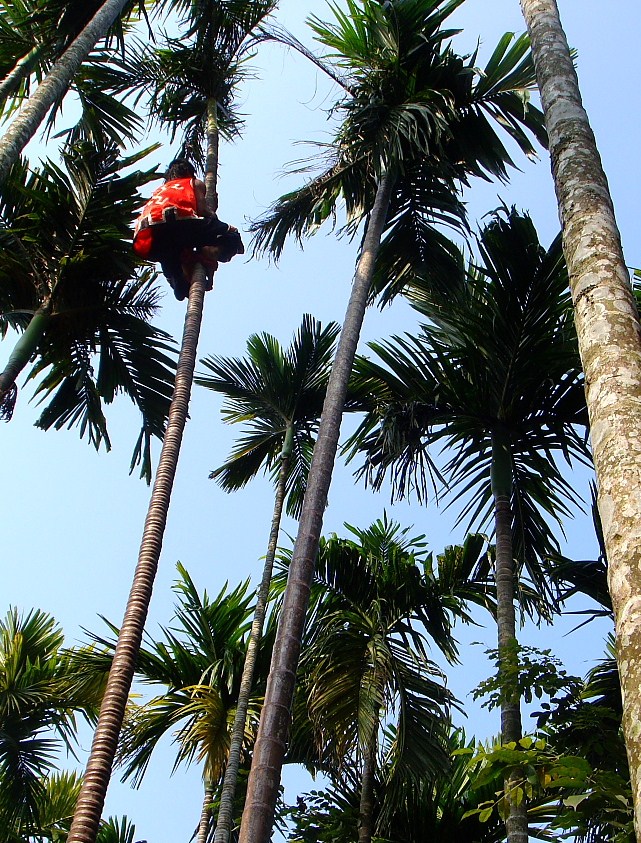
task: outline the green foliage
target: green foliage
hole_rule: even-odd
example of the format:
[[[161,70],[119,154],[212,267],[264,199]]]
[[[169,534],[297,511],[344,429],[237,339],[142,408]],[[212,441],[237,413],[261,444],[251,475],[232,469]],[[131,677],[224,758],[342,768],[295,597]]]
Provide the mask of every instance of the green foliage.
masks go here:
[[[72,752],[75,744],[76,716],[78,712],[90,720],[95,716],[102,695],[102,683],[80,682],[76,676],[72,651],[63,649],[63,633],[50,615],[35,609],[23,616],[13,607],[0,622],[0,828],[19,828],[25,824],[29,826],[38,823],[47,794],[47,775],[55,766],[58,751],[64,747]]]
[[[588,449],[584,434],[587,422],[581,370],[560,238],[546,250],[540,245],[531,218],[514,210],[502,209],[479,234],[480,265],[471,263],[444,296],[429,280],[410,294],[413,305],[429,319],[416,335],[392,338],[390,342],[369,344],[381,363],[357,357],[352,385],[367,415],[348,444],[353,454],[365,452],[365,461],[358,473],[377,490],[390,475],[394,498],[416,495],[419,500],[427,499],[432,487],[443,488],[452,505],[462,502],[459,518],[482,530],[493,518],[491,478],[493,431],[499,432],[509,442],[512,471],[512,520],[514,559],[540,593],[552,601],[554,596],[547,573],[549,555],[559,549],[549,519],[560,523],[576,493],[560,471],[559,461],[588,460]],[[449,449],[445,466],[438,465],[434,455],[442,445]]]
[[[170,627],[162,628],[163,637],[157,641],[148,637],[137,658],[137,676],[143,684],[160,690],[149,701],[142,704],[131,702],[125,721],[118,758],[119,764],[124,767],[123,779],[131,778],[136,787],[142,781],[158,742],[170,733],[177,748],[174,768],[195,761],[202,764],[204,777],[216,783],[224,769],[244,660],[247,637],[251,624],[253,594],[249,592],[247,583],[230,590],[225,586],[215,598],[199,593],[184,566],[178,563],[179,578],[173,588],[178,598],[174,622]],[[263,639],[257,674],[257,682],[250,705],[246,729],[245,758],[255,733],[273,633],[269,630]],[[109,669],[115,641],[93,634],[93,641],[105,649],[85,652],[77,667],[88,675],[104,675]],[[115,636],[119,629],[109,624]]]
[[[544,696],[555,698],[561,691],[573,695],[583,685],[580,679],[567,673],[559,659],[555,658],[551,651],[525,646],[513,639],[506,647],[503,659],[499,658],[498,650],[487,650],[486,654],[495,663],[497,670],[493,676],[481,682],[473,692],[474,700],[487,697],[483,705],[489,709],[499,708],[504,700],[516,692],[519,698],[530,704],[534,698],[541,700]]]
[[[243,130],[243,120],[233,104],[239,84],[248,76],[246,63],[251,54],[252,34],[278,5],[272,0],[226,0],[223,2],[195,3],[184,2],[173,3],[174,11],[182,15],[180,37],[170,37],[165,33],[158,44],[150,46],[139,41],[130,46],[126,56],[119,63],[121,77],[114,90],[134,96],[136,104],[144,100],[151,122],[168,128],[172,139],[178,135],[182,137],[182,153],[202,167],[205,163],[208,126],[208,103],[216,103],[217,129],[223,137],[233,138]]]
[[[334,763],[324,769],[334,779],[344,767],[382,741],[384,725],[395,722],[384,734],[386,749],[378,751],[390,759],[390,775],[399,780],[416,782],[447,766],[447,733],[448,709],[454,700],[442,683],[442,673],[427,654],[431,638],[452,658],[456,650],[450,636],[449,618],[432,577],[419,565],[425,554],[424,536],[416,536],[384,517],[363,531],[346,525],[355,538],[345,540],[334,535],[321,541],[311,599],[312,605],[301,659],[299,685],[319,758]],[[392,802],[397,791],[390,786],[386,796]],[[448,608],[456,608],[456,601],[451,600]]]
[[[8,179],[0,187],[0,337],[10,328],[23,332],[36,312],[48,315],[46,329],[34,341],[28,378],[37,382],[35,394],[44,407],[36,424],[44,429],[76,426],[96,448],[111,446],[103,407],[124,393],[142,413],[142,425],[132,460],[132,468],[140,464],[142,477],[151,478],[150,438],[163,436],[174,379],[174,343],[168,334],[150,325],[150,319],[158,309],[160,296],[151,270],[138,271],[139,263],[131,249],[131,224],[143,201],[138,192],[156,173],[131,169],[149,150],[121,159],[115,148],[97,149],[85,143],[64,152],[64,169],[49,161],[31,171],[22,162],[14,166]]]
[[[542,114],[527,103],[527,92],[534,84],[534,75],[526,38],[504,37],[483,71],[477,69],[477,55],[462,58],[454,53],[449,40],[457,33],[442,26],[462,0],[403,0],[381,3],[370,0],[350,0],[346,11],[332,3],[333,22],[325,23],[315,16],[309,20],[316,39],[330,51],[324,60],[331,77],[339,80],[347,94],[331,111],[342,120],[332,143],[325,146],[308,162],[298,162],[298,173],[314,173],[302,188],[280,198],[254,226],[256,248],[268,250],[278,259],[289,235],[301,241],[330,219],[336,225],[338,204],[344,205],[347,232],[353,235],[372,209],[377,184],[383,172],[394,175],[394,191],[389,208],[386,232],[377,261],[376,292],[386,291],[386,300],[404,287],[419,270],[431,265],[444,283],[456,270],[456,251],[442,233],[443,226],[466,232],[465,210],[458,192],[471,176],[505,178],[512,161],[494,126],[499,125],[529,155],[535,154],[529,136],[544,140]],[[319,157],[327,164],[317,176]]]
[[[276,484],[284,454],[289,458],[286,487],[288,497],[287,512],[297,518],[300,513],[338,332],[336,322],[324,327],[311,316],[306,315],[289,348],[284,351],[276,338],[268,334],[252,335],[247,342],[247,357],[243,359],[210,357],[201,362],[211,374],[196,377],[196,382],[225,396],[222,412],[224,422],[245,424],[245,434],[236,444],[228,460],[209,475],[227,491],[235,491],[244,486],[263,468]]]

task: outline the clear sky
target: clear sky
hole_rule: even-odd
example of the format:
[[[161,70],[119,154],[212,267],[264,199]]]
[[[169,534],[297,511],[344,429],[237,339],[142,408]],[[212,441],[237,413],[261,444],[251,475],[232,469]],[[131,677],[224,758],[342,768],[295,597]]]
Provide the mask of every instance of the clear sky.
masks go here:
[[[101,630],[100,614],[120,624],[137,555],[150,489],[128,473],[129,457],[138,430],[136,414],[120,402],[108,413],[114,451],[97,454],[73,432],[45,433],[32,427],[38,408],[29,403],[31,385],[22,387],[13,421],[0,427],[0,464],[4,476],[0,557],[3,573],[2,613],[10,605],[43,608],[62,622],[69,644],[83,639],[82,628]],[[237,433],[220,422],[218,398],[199,388],[193,396],[148,627],[151,633],[171,620],[176,560],[185,564],[199,588],[215,595],[226,580],[233,584],[260,571],[271,517],[271,485],[263,477],[235,496],[225,495],[207,476],[224,460]],[[254,62],[258,74],[245,85],[239,101],[248,121],[241,141],[221,148],[219,216],[243,229],[296,181],[280,177],[285,164],[309,153],[297,140],[329,140],[328,110],[337,92],[299,57],[267,44]],[[570,44],[577,49],[581,89],[610,182],[628,264],[641,266],[637,201],[641,191],[637,150],[640,133],[637,46],[640,13],[637,0],[558,0]],[[357,246],[321,233],[301,252],[293,243],[277,268],[264,260],[236,259],[217,272],[215,291],[207,295],[199,355],[243,355],[249,334],[267,330],[287,345],[306,311],[325,321],[343,319]],[[127,814],[137,823],[137,838],[156,843],[187,842],[198,819],[202,795],[199,770],[168,777],[173,752],[168,744],[153,762],[140,792],[115,783],[108,796],[107,813]],[[341,532],[344,520],[364,528],[386,510],[396,519],[426,534],[434,552],[463,538],[461,531],[453,532],[451,514],[407,504],[390,507],[388,498],[353,486],[349,470],[339,466],[331,489],[324,530]],[[525,162],[509,186],[475,184],[467,197],[471,218],[477,220],[504,200],[530,211],[543,243],[550,243],[559,226],[546,156],[537,165]],[[464,32],[455,42],[458,52],[472,51],[479,39],[481,65],[502,33],[525,29],[517,0],[468,0],[455,16]],[[498,730],[498,718],[480,714],[465,696],[490,671],[482,656],[485,646],[494,646],[495,631],[490,626],[462,632],[464,668],[452,676],[452,687],[469,709],[468,731],[484,737]],[[574,672],[582,674],[601,651],[601,629],[565,636],[557,629],[524,633],[539,646],[551,646]],[[401,301],[384,312],[367,314],[364,340],[412,329],[417,319]],[[327,6],[319,0],[282,0],[278,19],[309,45],[312,41],[303,21],[310,12],[323,17]],[[580,559],[592,556],[595,548],[589,519],[580,518],[568,526],[568,553]],[[158,323],[179,338],[185,308],[168,293]],[[167,164],[176,150],[167,146],[152,160]],[[0,366],[9,355],[11,341],[0,346]],[[285,531],[293,535],[296,525],[287,521]],[[576,481],[584,489],[586,476]]]

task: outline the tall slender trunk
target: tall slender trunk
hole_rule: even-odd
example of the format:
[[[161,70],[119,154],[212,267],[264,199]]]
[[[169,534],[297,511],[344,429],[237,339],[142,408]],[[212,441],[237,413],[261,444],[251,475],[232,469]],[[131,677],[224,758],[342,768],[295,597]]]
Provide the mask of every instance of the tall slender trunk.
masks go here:
[[[205,787],[203,802],[196,840],[196,843],[207,843],[211,824],[212,814],[211,808],[214,797],[214,789],[211,782],[207,780]]]
[[[529,33],[548,134],[553,176],[563,229],[564,251],[569,270],[579,347],[584,370],[593,452],[599,491],[598,500],[608,561],[610,590],[615,614],[618,665],[623,695],[623,725],[632,782],[637,840],[641,841],[641,625],[641,369],[641,330],[623,256],[607,181],[579,91],[578,81],[555,0],[520,0]]]
[[[275,555],[284,505],[287,479],[293,448],[293,425],[289,423],[282,451],[272,520],[267,552],[246,654],[230,746],[229,755],[224,777],[214,843],[228,843],[233,817],[233,808],[248,706],[252,688],[256,661],[264,626]]]
[[[381,178],[365,236],[339,341],[329,380],[293,554],[279,622],[259,730],[254,752],[240,834],[240,843],[269,843],[282,767],[291,719],[291,708],[307,607],[326,503],[335,459],[346,393],[366,308],[376,257],[387,216],[393,185],[392,175],[388,173]]]
[[[374,829],[374,791],[376,763],[377,735],[375,729],[364,751],[359,812],[358,843],[371,843]]]
[[[34,355],[52,316],[50,299],[48,300],[36,310],[27,327],[16,343],[5,366],[4,370],[0,373],[0,417],[10,420],[15,402],[16,386],[15,382],[18,376],[27,365]]]
[[[111,26],[125,6],[128,0],[106,0],[91,20],[58,60],[34,93],[20,110],[0,140],[0,182],[4,179],[13,163],[19,158],[21,152],[40,126],[54,102],[65,93],[82,63],[98,41],[107,34]]]
[[[497,617],[499,664],[499,673],[501,680],[501,739],[503,744],[519,740],[522,736],[519,690],[504,680],[506,676],[514,677],[518,668],[518,654],[516,648],[516,615],[514,601],[514,582],[515,572],[513,555],[511,498],[512,494],[512,468],[508,437],[500,432],[492,432],[492,491],[494,502],[496,551],[495,574],[497,597]],[[519,804],[510,796],[515,786],[522,778],[518,770],[505,779],[505,788],[508,795],[509,814],[506,820],[507,843],[528,843],[528,826],[526,805],[524,799]]]
[[[198,263],[193,272],[172,401],[142,538],[137,565],[123,621],[118,638],[90,754],[67,843],[95,843],[116,750],[151,598],[153,585],[162,546],[167,517],[189,405],[204,303],[205,287],[205,271]]]
[[[30,75],[44,49],[43,45],[36,45],[17,61],[13,69],[0,82],[0,101],[4,101],[11,95],[16,93],[23,81],[27,79]]]

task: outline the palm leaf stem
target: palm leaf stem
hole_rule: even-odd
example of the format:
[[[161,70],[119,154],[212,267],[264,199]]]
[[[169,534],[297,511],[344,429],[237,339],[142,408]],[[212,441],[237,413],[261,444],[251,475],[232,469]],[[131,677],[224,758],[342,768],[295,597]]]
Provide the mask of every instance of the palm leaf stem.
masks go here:
[[[203,802],[200,820],[196,839],[196,843],[207,843],[209,835],[209,830],[211,823],[211,807],[214,797],[214,789],[210,780],[206,781]]]
[[[4,78],[0,83],[0,102],[4,102],[6,99],[17,91],[24,80],[28,78],[31,72],[44,50],[44,45],[40,44],[35,46],[28,52],[18,60],[13,68]]]
[[[335,460],[346,393],[366,308],[381,238],[388,213],[394,182],[392,173],[387,171],[381,177],[367,227],[337,350],[329,380],[312,461],[296,542],[291,560],[257,740],[254,752],[240,834],[240,843],[266,843],[270,840],[282,765],[290,724],[296,672],[300,654],[302,635],[332,472]]]
[[[0,417],[10,420],[15,399],[15,381],[20,373],[34,356],[45,331],[51,320],[51,303],[49,299],[36,310],[27,327],[16,343],[3,370],[0,374]],[[12,394],[11,407],[5,410],[4,401]]]
[[[518,673],[518,655],[515,648],[516,638],[516,614],[514,604],[514,583],[515,575],[513,555],[511,498],[512,494],[512,465],[508,434],[495,430],[492,434],[492,456],[491,481],[494,504],[496,558],[495,567],[499,664],[501,678],[501,735],[502,743],[516,742],[522,737],[519,693],[515,684]],[[527,843],[528,837],[527,813],[524,800],[518,804],[510,798],[506,826],[508,843]],[[508,795],[513,790],[514,782],[522,778],[516,770],[506,778],[505,788]]]
[[[22,151],[28,142],[34,135],[45,118],[49,109],[66,91],[82,63],[98,41],[107,34],[111,26],[125,6],[128,0],[106,0],[86,26],[57,61],[54,67],[20,111],[0,140],[0,182],[5,179],[13,163],[17,161]]]
[[[240,757],[245,731],[245,724],[260,642],[262,636],[270,589],[273,567],[286,493],[286,485],[293,452],[294,436],[293,423],[288,425],[282,451],[270,533],[261,582],[258,592],[256,605],[244,664],[233,727],[228,760],[221,793],[220,806],[214,839],[214,843],[228,843],[230,837],[235,793],[240,765]]]

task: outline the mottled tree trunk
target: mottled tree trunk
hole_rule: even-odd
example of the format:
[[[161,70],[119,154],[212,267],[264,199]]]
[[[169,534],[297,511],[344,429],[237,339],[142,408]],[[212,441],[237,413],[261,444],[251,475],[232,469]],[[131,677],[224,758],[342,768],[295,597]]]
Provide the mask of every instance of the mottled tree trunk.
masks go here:
[[[632,781],[637,841],[641,838],[641,627],[641,334],[606,178],[579,91],[577,78],[555,0],[520,0],[529,32],[548,135],[553,175],[563,229],[564,250],[569,271],[580,352],[585,375],[586,394],[598,488],[598,501],[608,559],[610,591],[615,613],[618,661],[623,693],[623,726]]]
[[[492,434],[492,491],[494,502],[495,532],[495,574],[497,598],[497,620],[499,663],[499,675],[501,682],[501,740],[503,744],[518,741],[522,736],[519,689],[514,683],[506,680],[506,676],[515,677],[518,669],[518,661],[514,596],[515,567],[513,554],[511,498],[512,494],[512,468],[508,437],[496,432]],[[517,769],[504,781],[509,807],[509,814],[506,819],[507,843],[528,843],[527,811],[524,799],[519,804],[513,796],[515,787],[523,778]]]
[[[111,26],[125,6],[128,0],[106,0],[88,24],[58,60],[53,68],[19,112],[0,139],[0,182],[4,179],[13,163],[17,160],[28,141],[32,138],[43,121],[54,102],[65,93],[83,62],[98,41],[107,34]]]
[[[228,843],[233,819],[233,808],[249,701],[253,684],[254,673],[266,614],[273,568],[286,492],[286,485],[293,447],[293,427],[289,425],[282,452],[270,534],[261,583],[258,592],[256,605],[244,664],[227,765],[225,773],[215,834],[213,843]]]
[[[240,843],[269,843],[282,767],[289,731],[296,675],[306,614],[323,519],[336,453],[345,398],[365,312],[376,258],[389,207],[392,190],[392,176],[388,174],[381,179],[369,221],[354,279],[350,298],[329,380],[293,554],[274,649],[257,741],[255,746],[240,834]]]

